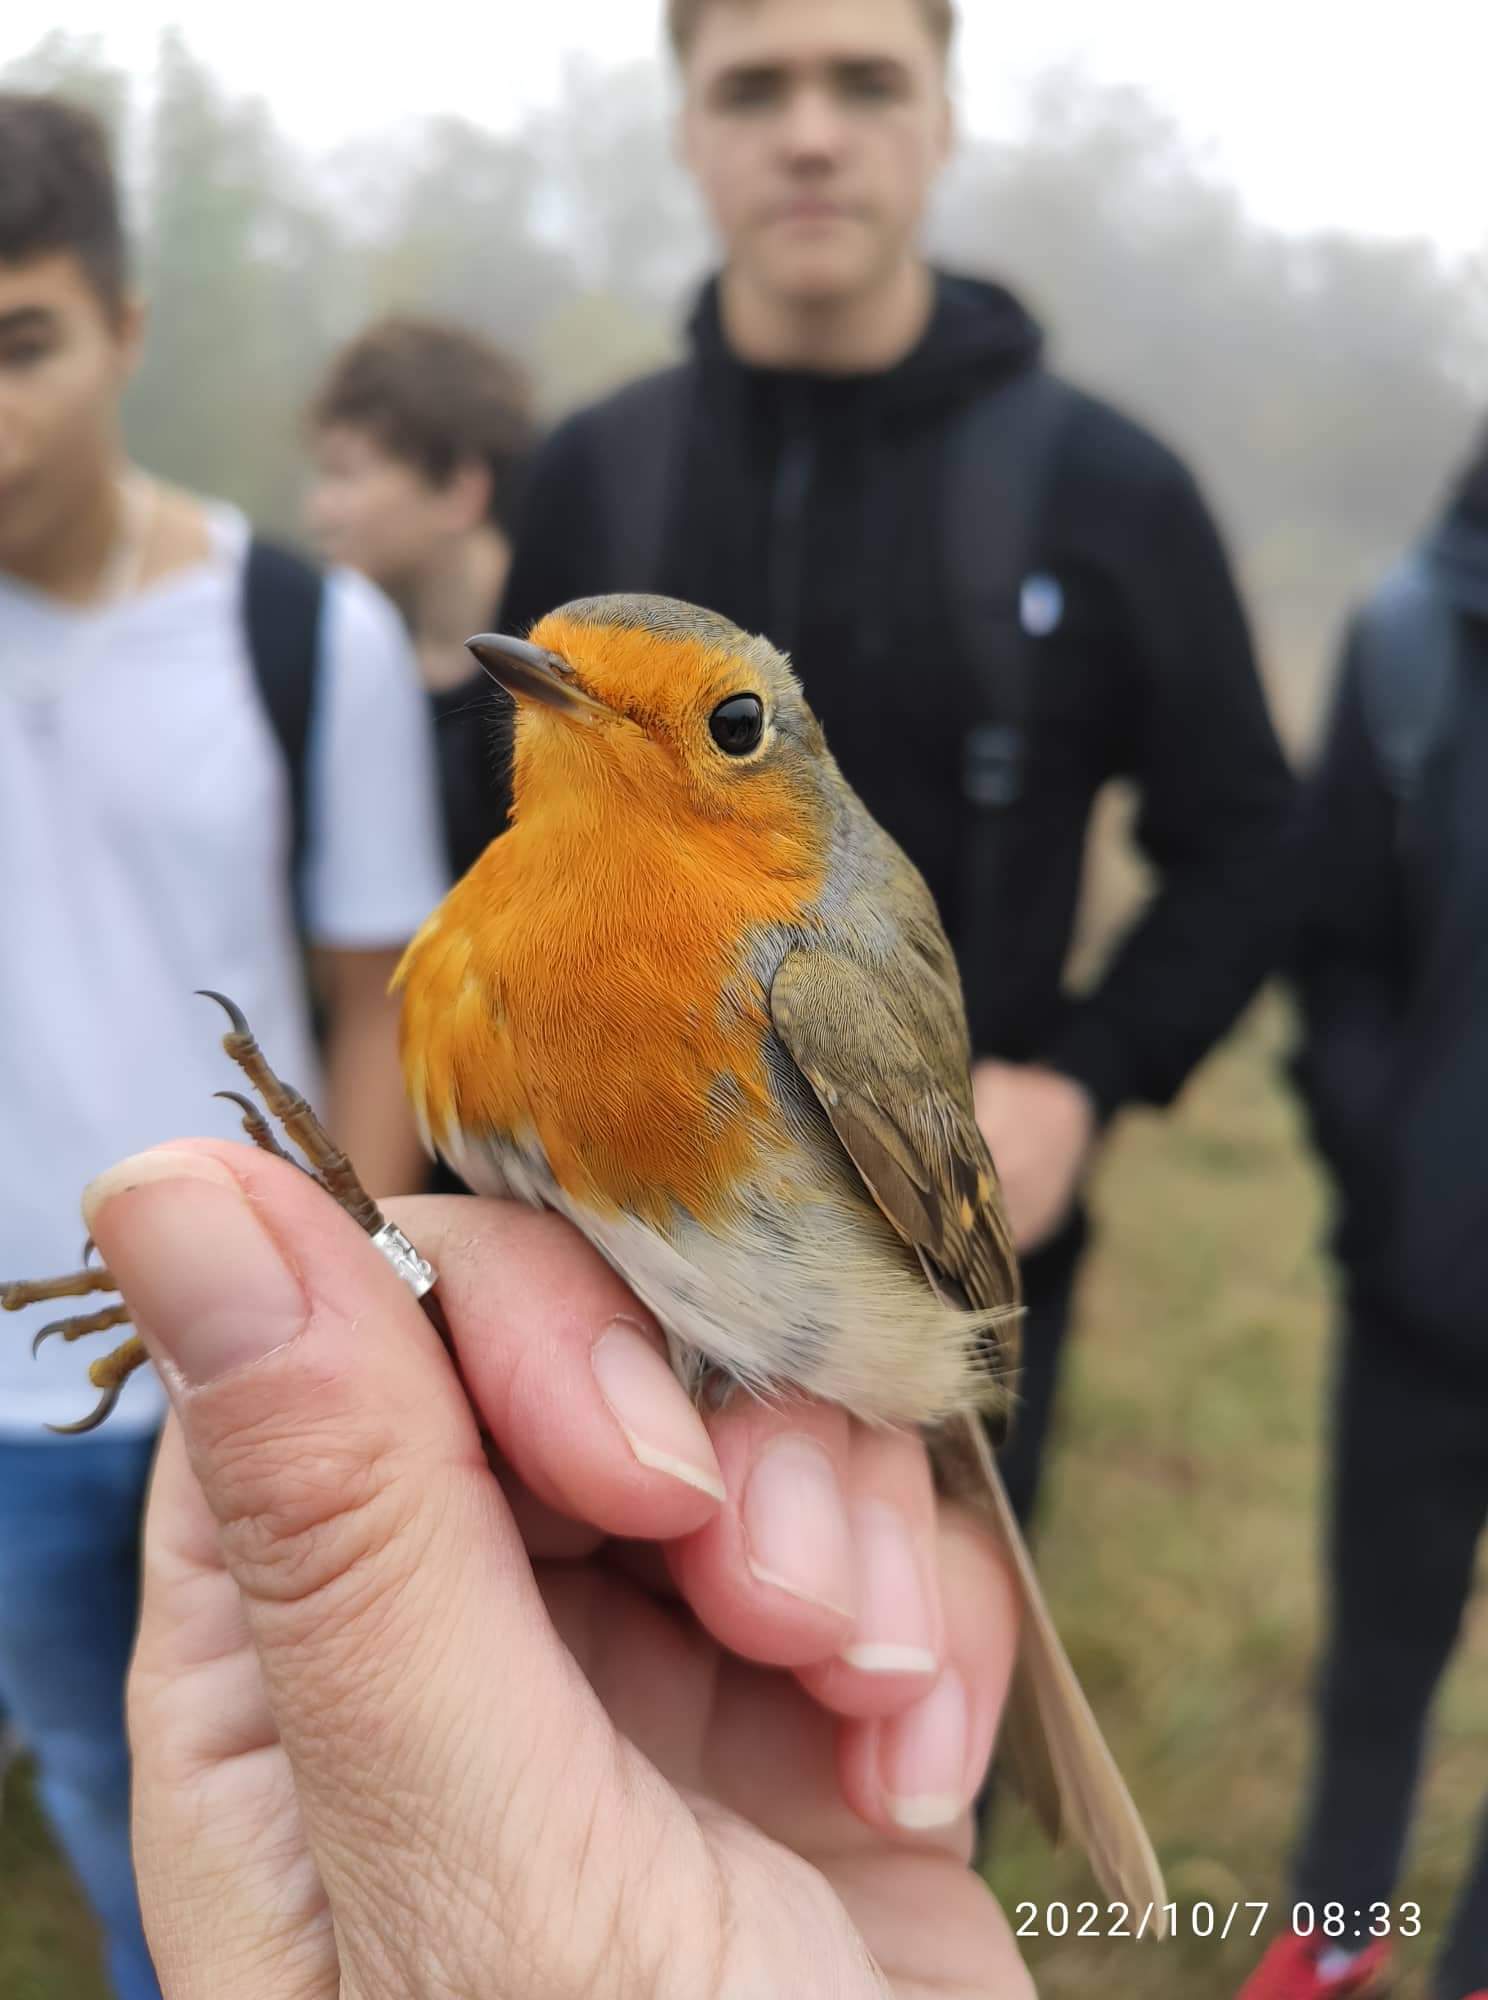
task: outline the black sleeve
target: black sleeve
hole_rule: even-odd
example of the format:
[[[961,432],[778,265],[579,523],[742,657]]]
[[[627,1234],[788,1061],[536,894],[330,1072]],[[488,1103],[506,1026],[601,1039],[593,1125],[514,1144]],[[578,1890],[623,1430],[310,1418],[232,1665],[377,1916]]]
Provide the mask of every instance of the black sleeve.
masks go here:
[[[446,847],[453,877],[463,876],[492,840],[505,829],[510,806],[508,705],[479,671],[463,684],[431,695]]]
[[[1294,912],[1295,787],[1267,710],[1243,611],[1218,533],[1192,478],[1166,453],[1145,497],[1112,532],[1125,534],[1119,584],[1137,711],[1130,730],[1132,773],[1140,789],[1139,843],[1158,873],[1158,892],[1121,946],[1098,990],[1071,1013],[1044,1060],[1085,1083],[1103,1114],[1128,1099],[1165,1104],[1238,1015],[1284,952]]]
[[[1397,857],[1397,808],[1382,775],[1367,727],[1356,646],[1351,642],[1345,652],[1335,703],[1320,760],[1305,789],[1302,869],[1305,905],[1293,956],[1303,1032],[1293,1071],[1311,1115],[1314,1136],[1357,1217],[1370,1209],[1380,1170],[1408,958],[1403,883]]]
[[[591,468],[591,418],[582,412],[559,426],[536,455],[519,508],[513,560],[501,611],[502,629],[523,636],[542,616],[575,597],[592,594],[602,555],[597,483]]]

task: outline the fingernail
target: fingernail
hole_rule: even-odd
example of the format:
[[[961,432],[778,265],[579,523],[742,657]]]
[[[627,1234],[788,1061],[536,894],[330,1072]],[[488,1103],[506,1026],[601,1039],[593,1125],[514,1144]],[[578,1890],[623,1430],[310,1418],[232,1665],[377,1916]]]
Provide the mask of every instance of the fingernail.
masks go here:
[[[150,1344],[161,1349],[188,1385],[201,1385],[285,1345],[305,1326],[307,1298],[270,1234],[259,1222],[236,1177],[212,1155],[164,1148],[141,1154],[106,1170],[84,1190],[83,1213]],[[107,1208],[126,1194],[137,1195],[125,1216],[112,1223]]]
[[[965,1686],[957,1670],[946,1667],[932,1688],[916,1705],[880,1725],[879,1772],[888,1814],[905,1831],[923,1831],[952,1824],[967,1810],[968,1706]]]
[[[671,1476],[724,1502],[726,1491],[708,1433],[662,1353],[637,1323],[620,1317],[608,1326],[591,1351],[591,1361],[600,1391],[638,1463]]]
[[[788,1436],[769,1445],[757,1460],[746,1485],[742,1513],[748,1567],[759,1581],[847,1617],[853,1616],[853,1552],[849,1524],[833,1464],[821,1446],[807,1436]]]
[[[841,1653],[843,1661],[859,1671],[876,1674],[933,1674],[938,1667],[937,1636],[908,1522],[898,1508],[880,1499],[863,1498],[853,1506],[851,1516],[856,1562],[858,1612],[854,1637]]]

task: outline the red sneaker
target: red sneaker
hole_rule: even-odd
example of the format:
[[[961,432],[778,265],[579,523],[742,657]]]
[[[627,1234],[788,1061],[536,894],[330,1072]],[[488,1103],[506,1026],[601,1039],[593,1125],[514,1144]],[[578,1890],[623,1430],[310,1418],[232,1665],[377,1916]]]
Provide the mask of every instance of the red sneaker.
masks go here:
[[[1367,1996],[1383,1994],[1391,1954],[1387,1941],[1377,1940],[1353,1958],[1344,1972],[1325,1978],[1318,1969],[1318,1961],[1336,1947],[1324,1937],[1303,1937],[1292,1933],[1276,1939],[1239,1994],[1236,2000],[1366,2000]]]

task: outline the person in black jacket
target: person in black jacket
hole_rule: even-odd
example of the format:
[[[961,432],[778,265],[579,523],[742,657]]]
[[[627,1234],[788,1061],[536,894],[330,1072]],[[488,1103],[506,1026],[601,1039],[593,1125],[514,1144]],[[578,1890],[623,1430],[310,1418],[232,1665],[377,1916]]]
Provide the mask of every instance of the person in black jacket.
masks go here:
[[[1488,437],[1426,543],[1374,598],[1351,629],[1326,746],[1306,798],[1308,910],[1300,938],[1298,980],[1305,1029],[1296,1069],[1337,1195],[1335,1246],[1345,1282],[1335,1416],[1330,1572],[1331,1631],[1319,1700],[1319,1748],[1309,1817],[1295,1869],[1295,1898],[1318,1909],[1335,1902],[1351,1914],[1345,1938],[1278,1939],[1246,1992],[1247,2000],[1310,2000],[1376,1989],[1362,1978],[1385,1970],[1388,1928],[1357,1939],[1353,1911],[1389,1910],[1410,1819],[1429,1705],[1459,1632],[1488,1508],[1488,754]],[[1488,1995],[1488,1816],[1435,1977],[1434,2000]]]
[[[962,958],[976,1049],[976,1096],[1023,1252],[1028,1303],[1022,1409],[1004,1468],[1019,1511],[1029,1513],[1084,1224],[1077,1196],[1099,1129],[1128,1100],[1166,1103],[1255,991],[1279,948],[1291,782],[1269,720],[1223,548],[1189,473],[1171,452],[1104,403],[1061,389],[1062,418],[1003,518],[984,522],[989,567],[1045,495],[1012,601],[1035,669],[1018,801],[998,827],[1000,893],[985,895],[968,757],[989,719],[987,663],[964,615],[966,523],[953,518],[965,426],[1016,386],[1044,380],[1041,329],[1006,289],[932,271],[917,244],[924,205],[950,142],[946,66],[953,12],[944,0],[676,0],[669,20],[683,73],[685,151],[727,250],[724,270],[701,295],[686,364],[567,420],[539,453],[520,520],[504,618],[514,632],[566,599],[600,590],[652,588],[709,606],[789,650],[848,779],[924,873]],[[1076,1001],[1062,987],[1092,799],[1117,774],[1142,788],[1141,840],[1162,887],[1094,993]],[[996,605],[984,621],[989,649],[1001,643]]]

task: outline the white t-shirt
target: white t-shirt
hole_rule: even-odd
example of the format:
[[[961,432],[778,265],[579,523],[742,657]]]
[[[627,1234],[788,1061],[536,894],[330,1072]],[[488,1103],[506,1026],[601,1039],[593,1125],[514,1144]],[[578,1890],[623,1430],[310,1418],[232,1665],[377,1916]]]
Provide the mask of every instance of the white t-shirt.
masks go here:
[[[239,1002],[274,1067],[315,1101],[318,1083],[287,871],[291,829],[288,773],[254,679],[240,608],[248,523],[230,508],[210,508],[211,557],[120,603],[92,612],[68,608],[0,575],[0,1278],[42,1277],[77,1268],[84,1233],[77,1202],[86,1180],[119,1157],[177,1136],[242,1136],[236,1111],[211,1093],[246,1086],[219,1047],[225,1021],[194,989],[215,988]],[[406,941],[446,888],[428,708],[405,632],[393,607],[361,576],[338,570],[327,578],[318,682],[308,744],[304,909],[313,940],[330,948],[385,949]],[[0,1315],[0,1437],[47,1440],[43,1424],[83,1416],[96,1398],[85,1368],[128,1328],[72,1344],[49,1340],[33,1362],[29,1337],[48,1320],[113,1302],[99,1297]],[[102,1436],[154,1426],[164,1405],[152,1370],[133,1377]]]

